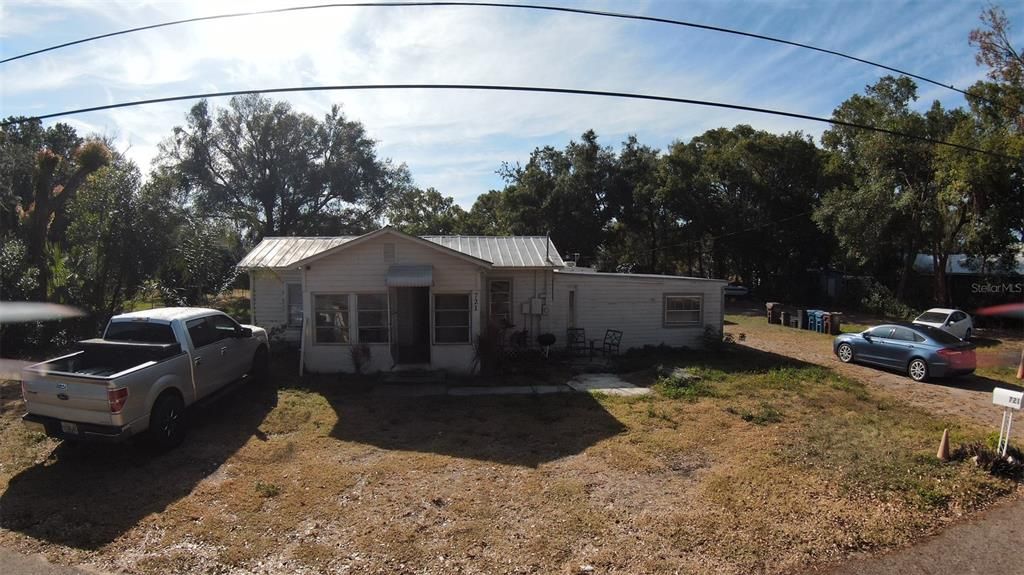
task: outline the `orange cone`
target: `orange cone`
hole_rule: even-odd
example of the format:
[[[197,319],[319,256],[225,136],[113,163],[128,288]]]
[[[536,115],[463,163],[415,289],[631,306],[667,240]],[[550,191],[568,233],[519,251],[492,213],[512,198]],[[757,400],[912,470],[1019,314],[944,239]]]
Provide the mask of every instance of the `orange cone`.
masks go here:
[[[1018,367],[1017,373],[1016,375],[1017,379],[1024,379],[1024,348],[1022,348],[1021,357]]]
[[[944,462],[949,461],[950,457],[949,446],[949,442],[948,427],[943,433],[939,448],[938,447],[937,457],[939,460]]]

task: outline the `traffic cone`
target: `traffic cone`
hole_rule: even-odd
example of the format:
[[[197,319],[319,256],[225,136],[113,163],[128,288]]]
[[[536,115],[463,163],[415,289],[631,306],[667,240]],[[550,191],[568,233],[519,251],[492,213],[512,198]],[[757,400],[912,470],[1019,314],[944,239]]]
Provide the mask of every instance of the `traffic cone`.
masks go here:
[[[949,445],[949,441],[948,428],[946,428],[943,433],[939,448],[938,447],[937,457],[940,461],[947,462],[950,458]]]
[[[1024,348],[1022,348],[1021,357],[1016,375],[1018,380],[1024,379]]]

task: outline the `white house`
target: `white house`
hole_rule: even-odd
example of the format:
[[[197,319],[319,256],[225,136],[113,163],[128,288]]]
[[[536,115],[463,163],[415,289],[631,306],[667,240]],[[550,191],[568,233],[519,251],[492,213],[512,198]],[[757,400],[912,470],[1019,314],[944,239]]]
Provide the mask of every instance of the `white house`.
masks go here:
[[[411,236],[387,227],[359,237],[266,237],[237,266],[250,274],[252,322],[300,344],[303,370],[313,372],[353,372],[352,344],[365,344],[371,352],[366,371],[385,371],[409,365],[464,373],[473,370],[474,343],[489,322],[515,325],[511,330],[527,330],[530,345],[540,333],[554,333],[558,345],[565,345],[568,328],[585,328],[587,338],[601,340],[608,329],[622,330],[621,350],[649,345],[700,347],[706,325],[721,332],[723,320],[723,280],[657,275],[600,273],[575,269],[564,261],[548,238],[541,236],[490,237],[472,236]]]

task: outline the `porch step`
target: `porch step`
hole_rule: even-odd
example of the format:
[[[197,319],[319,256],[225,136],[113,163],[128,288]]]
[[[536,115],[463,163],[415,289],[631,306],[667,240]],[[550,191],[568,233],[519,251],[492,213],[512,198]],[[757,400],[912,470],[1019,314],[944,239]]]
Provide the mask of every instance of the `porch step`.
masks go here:
[[[415,369],[405,369],[381,373],[381,383],[388,384],[430,384],[445,383],[447,379],[445,371],[441,370]]]

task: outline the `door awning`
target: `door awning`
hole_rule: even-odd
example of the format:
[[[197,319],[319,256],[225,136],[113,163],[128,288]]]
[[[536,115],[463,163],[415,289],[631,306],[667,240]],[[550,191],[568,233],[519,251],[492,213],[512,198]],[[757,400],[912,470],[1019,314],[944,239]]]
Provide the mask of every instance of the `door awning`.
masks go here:
[[[433,285],[432,269],[432,265],[393,265],[389,267],[386,279],[386,285],[389,287],[428,287]]]

